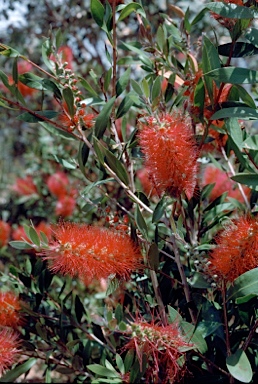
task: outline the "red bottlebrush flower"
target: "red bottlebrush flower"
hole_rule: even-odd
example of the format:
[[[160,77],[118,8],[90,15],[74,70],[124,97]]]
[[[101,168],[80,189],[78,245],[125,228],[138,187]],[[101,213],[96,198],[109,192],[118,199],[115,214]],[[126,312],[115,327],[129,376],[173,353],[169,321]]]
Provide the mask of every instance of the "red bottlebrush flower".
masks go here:
[[[84,127],[88,129],[90,129],[94,126],[94,122],[95,114],[85,114],[82,118]]]
[[[58,216],[67,217],[72,215],[74,211],[76,205],[76,201],[73,197],[66,195],[67,196],[63,196],[59,199],[58,199],[55,210],[55,214]]]
[[[160,119],[160,123],[153,117],[148,117],[145,123],[140,124],[139,140],[141,148],[145,156],[145,165],[147,169],[151,170],[151,180],[159,193],[166,192],[178,198],[183,191],[189,199],[193,196],[196,183],[197,175],[197,160],[198,154],[193,135],[190,128],[190,124],[186,118],[179,114],[173,116],[165,113]]]
[[[20,301],[18,297],[14,294],[11,292],[0,292],[0,325],[14,328],[23,323],[23,319],[20,313],[21,307]]]
[[[254,268],[258,267],[258,221],[256,217],[242,216],[232,221],[232,223],[225,228],[216,238],[216,248],[211,253],[210,263],[207,268],[209,269],[209,274],[213,276],[215,275],[228,281],[232,282],[240,275]]]
[[[142,363],[143,355],[146,354],[149,364],[146,370],[146,382],[150,382],[175,383],[177,379],[181,378],[185,372],[185,368],[183,364],[184,352],[181,352],[192,348],[192,344],[187,343],[180,332],[178,325],[174,323],[166,326],[159,325],[152,323],[150,324],[142,321],[131,323],[129,330],[131,340],[125,345],[124,349],[134,349],[138,358],[141,367]],[[182,358],[179,366],[178,359]]]
[[[55,238],[50,244],[50,249],[43,252],[43,257],[50,261],[50,269],[55,273],[59,272],[64,275],[77,276],[82,280],[89,283],[95,279],[99,280],[103,278],[107,278],[114,273],[119,277],[124,278],[128,277],[131,271],[140,267],[142,258],[141,254],[128,235],[115,231],[109,229],[74,223],[64,222],[56,226],[53,230]]]
[[[15,183],[12,188],[16,193],[22,196],[27,196],[38,193],[36,185],[35,185],[31,176],[27,176],[24,178],[17,178]]]
[[[156,196],[158,196],[158,193],[154,185],[152,184],[154,184],[151,180],[151,176],[152,172],[145,167],[139,170],[138,170],[136,174],[141,183],[143,190],[146,195],[151,197]]]
[[[8,244],[8,240],[10,235],[11,229],[10,225],[7,223],[1,220],[0,221],[0,248]]]
[[[15,361],[19,354],[19,346],[20,342],[18,340],[19,336],[18,333],[16,333],[12,331],[7,329],[4,329],[0,331],[0,376],[10,367],[15,363]]]
[[[228,192],[227,197],[231,197],[237,199],[239,202],[244,203],[244,199],[240,191],[237,183],[230,179],[226,172],[224,172],[218,168],[212,165],[208,165],[205,169],[203,174],[202,183],[203,186],[215,183],[215,185],[211,192],[210,197],[209,195],[210,200],[214,200],[225,192]],[[250,190],[247,186],[242,186],[244,192],[248,197],[250,194]]]
[[[69,181],[68,177],[65,173],[61,171],[58,171],[52,175],[49,176],[46,182],[49,190],[53,195],[58,197],[59,198],[64,196],[67,192],[67,187],[69,183]]]

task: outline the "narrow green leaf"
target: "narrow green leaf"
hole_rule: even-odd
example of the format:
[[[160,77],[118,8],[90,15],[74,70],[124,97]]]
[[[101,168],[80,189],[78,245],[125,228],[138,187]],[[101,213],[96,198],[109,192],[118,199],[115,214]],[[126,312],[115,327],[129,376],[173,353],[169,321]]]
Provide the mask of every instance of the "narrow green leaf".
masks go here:
[[[142,80],[142,86],[144,93],[145,97],[148,98],[149,98],[150,94],[150,90],[148,82],[145,78]]]
[[[21,250],[30,249],[34,248],[33,247],[27,243],[23,241],[10,241],[9,243],[13,248]]]
[[[147,225],[143,217],[138,205],[136,205],[135,214],[135,218],[136,224],[141,233],[143,234],[145,238],[148,238],[148,230]]]
[[[128,67],[127,69],[118,80],[116,86],[116,95],[118,96],[125,90],[129,83],[130,79],[131,71],[131,67]]]
[[[221,67],[219,56],[217,50],[211,41],[205,36],[204,36],[203,40],[202,61],[204,77],[204,81],[209,95],[210,99],[213,100],[213,84],[212,79],[206,76],[206,73]]]
[[[74,135],[73,134],[61,129],[56,127],[56,126],[49,124],[51,123],[39,122],[39,124],[43,126],[50,134],[55,134],[53,135],[59,136],[66,139],[75,139]]]
[[[87,80],[80,77],[79,77],[81,85],[88,91],[91,96],[95,97],[99,97],[98,93],[96,92],[88,82]]]
[[[45,120],[40,117],[40,116],[45,117],[48,119],[51,119],[57,116],[58,114],[58,113],[54,111],[50,111],[44,110],[46,111],[33,111],[36,113],[34,114],[27,112],[23,113],[17,117],[20,120],[31,123],[41,122]],[[39,116],[35,116],[35,114],[37,115]]]
[[[49,58],[52,52],[51,44],[50,39],[46,39],[44,43],[42,45],[42,56],[44,63],[47,67],[48,68],[53,72],[54,67],[54,63]]]
[[[139,84],[133,79],[131,79],[130,82],[133,89],[139,96],[142,96],[143,92]]]
[[[99,0],[91,0],[90,7],[91,13],[93,18],[97,24],[101,27],[102,27],[104,19],[105,11],[104,7],[103,6]]]
[[[118,22],[123,20],[127,17],[133,12],[139,10],[140,8],[143,13],[144,11],[141,5],[133,2],[126,5],[122,10],[119,16],[118,21]]]
[[[201,333],[198,329],[196,329],[194,325],[189,323],[185,321],[180,322],[180,326],[187,341],[194,344],[193,347],[198,349],[200,353],[204,353],[208,350],[207,344]]]
[[[17,366],[8,372],[0,378],[0,382],[5,383],[9,383],[7,382],[13,383],[15,382],[17,378],[21,376],[22,374],[26,373],[36,364],[37,360],[36,358],[31,358],[26,361],[26,362],[22,364]]]
[[[238,57],[243,57],[250,56],[258,54],[258,48],[253,45],[253,44],[241,42],[236,42],[234,46],[233,53],[232,52],[232,43],[229,43],[218,46],[218,53],[223,56],[229,56],[237,58]]]
[[[35,244],[38,248],[40,245],[40,239],[37,232],[36,231],[33,227],[30,227],[29,230],[29,238],[33,244]]]
[[[116,97],[114,96],[107,102],[101,111],[96,119],[95,124],[95,135],[98,139],[102,137],[105,131],[108,126],[110,118],[110,116]]]
[[[258,283],[257,285],[258,277],[258,268],[254,268],[246,272],[234,280],[234,284],[229,288],[227,299],[228,301],[232,300],[236,300],[237,298],[244,297],[248,295],[254,295],[258,296]]]
[[[258,29],[256,28],[249,28],[246,30],[245,37],[248,40],[257,47],[258,47]]]
[[[115,317],[118,323],[120,323],[123,319],[123,312],[121,304],[118,303],[115,309]]]
[[[231,177],[231,179],[241,184],[244,184],[248,186],[252,189],[258,190],[258,174],[252,173],[240,173]]]
[[[255,17],[257,17],[257,12],[253,9],[243,6],[239,6],[235,4],[230,4],[222,2],[213,2],[211,3],[205,4],[205,7],[212,11],[213,12],[222,16],[223,17],[227,18],[242,19],[251,19]]]
[[[168,203],[165,198],[165,196],[163,196],[159,201],[154,210],[152,218],[152,223],[156,223],[160,220],[164,213],[166,207]]]
[[[158,28],[156,35],[156,38],[157,44],[160,50],[163,51],[163,47],[165,43],[165,35],[164,30],[162,25],[161,24]]]
[[[73,117],[75,113],[74,102],[74,96],[72,91],[70,87],[67,87],[63,89],[63,97],[67,105],[69,114],[72,118]]]
[[[229,371],[232,376],[239,381],[243,383],[250,383],[252,379],[253,374],[251,365],[246,354],[243,350],[239,349],[234,353],[226,358],[226,364]]]
[[[16,57],[13,62],[12,73],[13,80],[15,83],[16,85],[18,82],[18,57]]]
[[[84,306],[81,301],[78,295],[76,295],[75,298],[75,311],[76,317],[78,322],[80,323],[83,315],[85,313],[85,309]]]
[[[98,375],[106,377],[117,377],[121,376],[115,371],[109,369],[99,364],[91,364],[86,366],[86,368],[90,370],[92,372]]]
[[[230,95],[232,91],[236,89],[238,93],[238,95],[242,100],[245,104],[251,108],[256,109],[256,105],[252,97],[248,91],[242,86],[238,84],[234,84],[231,89],[230,93]]]
[[[109,166],[117,175],[122,182],[127,185],[129,184],[129,180],[128,175],[122,162],[115,157],[110,151],[106,150],[105,153],[105,157],[106,161]]]
[[[172,307],[173,306],[168,305],[169,322],[170,324],[175,322],[179,324],[180,324],[182,320],[183,322],[183,319],[177,310]]]
[[[234,118],[246,120],[257,120],[258,118],[258,111],[255,109],[248,107],[240,106],[242,107],[235,107],[223,108],[216,112],[212,115],[211,119],[214,120],[229,118]]]
[[[116,116],[117,119],[121,117],[126,114],[133,105],[139,101],[139,96],[133,92],[129,92],[124,98],[121,102],[118,108]]]
[[[250,136],[242,143],[242,147],[244,148],[253,150],[257,151],[258,149],[258,134]]]
[[[232,139],[238,147],[240,149],[242,148],[243,136],[241,128],[238,119],[235,117],[231,117],[233,118],[226,119],[225,122],[225,126],[228,132]]]
[[[151,92],[151,96],[152,102],[160,95],[161,87],[161,77],[159,76],[158,75],[153,83]]]
[[[86,177],[86,173],[85,166],[87,162],[89,154],[89,149],[86,145],[85,143],[81,142],[79,143],[78,160],[79,167],[83,175]]]
[[[19,57],[20,55],[20,53],[16,50],[6,45],[2,44],[3,47],[0,48],[0,54],[7,57]]]
[[[252,70],[246,68],[224,67],[223,68],[219,68],[209,71],[205,73],[205,76],[210,77],[216,81],[221,82],[219,83],[241,84],[254,84],[258,82],[258,71]]]
[[[104,91],[107,92],[110,85],[111,80],[112,76],[112,72],[113,70],[111,66],[105,73],[104,78]]]
[[[119,370],[122,374],[125,374],[125,369],[124,365],[123,360],[119,354],[116,354],[116,363]]]

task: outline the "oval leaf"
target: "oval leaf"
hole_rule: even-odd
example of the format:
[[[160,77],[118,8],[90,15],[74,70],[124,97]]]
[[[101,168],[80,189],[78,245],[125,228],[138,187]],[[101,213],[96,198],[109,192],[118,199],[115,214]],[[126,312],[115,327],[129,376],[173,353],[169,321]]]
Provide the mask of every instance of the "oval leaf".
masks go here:
[[[256,268],[246,272],[233,281],[234,282],[233,286],[229,289],[228,294],[228,301],[230,300],[234,300],[240,297],[244,297],[248,295],[257,295],[258,297],[258,283],[257,285],[258,277],[258,268]]]
[[[251,382],[253,373],[252,372],[252,368],[250,363],[244,351],[240,349],[238,349],[234,354],[227,357],[226,362],[227,367],[231,375],[235,378],[241,382],[246,383],[247,383]]]

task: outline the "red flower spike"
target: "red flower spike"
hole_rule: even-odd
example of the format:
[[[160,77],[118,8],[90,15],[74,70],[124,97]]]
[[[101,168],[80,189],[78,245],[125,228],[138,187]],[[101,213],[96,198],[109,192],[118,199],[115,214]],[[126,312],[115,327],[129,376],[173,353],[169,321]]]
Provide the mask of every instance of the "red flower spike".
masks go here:
[[[13,185],[12,190],[14,191],[19,195],[23,196],[27,196],[38,193],[36,185],[35,185],[31,176],[27,176],[24,178],[18,178],[16,179],[16,183]]]
[[[243,216],[236,219],[217,236],[216,240],[217,246],[211,253],[210,263],[208,267],[209,271],[208,271],[211,276],[218,275],[218,277],[226,280],[232,282],[240,275],[254,268],[258,267],[258,221],[256,217]]]
[[[10,236],[11,228],[9,224],[4,221],[0,220],[0,248],[8,244],[9,236]]]
[[[196,183],[197,175],[197,164],[198,152],[190,126],[190,122],[183,116],[179,114],[175,115],[163,114],[160,118],[160,123],[153,117],[148,117],[145,123],[140,124],[139,140],[141,148],[145,156],[145,165],[147,169],[151,170],[151,180],[154,186],[159,193],[166,192],[175,197],[179,197],[184,191],[189,200],[193,195]]]
[[[228,192],[227,197],[231,197],[237,200],[242,203],[244,203],[244,199],[239,189],[238,184],[231,179],[229,177],[226,173],[212,165],[208,165],[205,169],[203,174],[202,181],[202,185],[204,186],[208,184],[212,184],[215,183],[215,185],[211,192],[210,197],[209,195],[210,200],[214,200],[225,192]],[[248,197],[250,194],[250,190],[247,186],[242,186],[244,192]]]
[[[20,313],[21,307],[19,299],[16,295],[11,292],[0,292],[0,325],[2,326],[6,326],[14,328],[23,323],[23,319]]]
[[[10,367],[14,364],[17,357],[19,353],[20,352],[18,348],[20,343],[19,343],[18,339],[19,335],[16,333],[12,331],[7,329],[4,329],[0,331],[0,376]]]
[[[64,196],[65,194],[66,196],[67,188],[69,181],[68,177],[64,172],[60,171],[58,171],[47,178],[47,185],[49,190],[53,195],[58,197],[59,198]]]
[[[103,278],[105,279],[114,274],[121,278],[128,278],[131,271],[142,267],[141,264],[142,257],[140,252],[128,235],[115,231],[109,229],[74,223],[64,222],[56,226],[53,230],[55,238],[50,244],[50,250],[44,251],[42,257],[50,262],[49,268],[55,273],[59,272],[64,275],[77,276],[87,284],[91,282],[95,279],[99,280]]]
[[[177,379],[181,378],[185,371],[185,367],[178,363],[178,359],[183,357],[185,353],[181,351],[192,347],[192,345],[185,341],[177,324],[171,324],[167,326],[158,325],[153,323],[150,324],[143,321],[138,321],[130,325],[131,339],[123,349],[134,349],[138,358],[141,367],[142,363],[143,355],[146,354],[148,358],[149,364],[146,371],[146,382],[164,382],[175,383]]]

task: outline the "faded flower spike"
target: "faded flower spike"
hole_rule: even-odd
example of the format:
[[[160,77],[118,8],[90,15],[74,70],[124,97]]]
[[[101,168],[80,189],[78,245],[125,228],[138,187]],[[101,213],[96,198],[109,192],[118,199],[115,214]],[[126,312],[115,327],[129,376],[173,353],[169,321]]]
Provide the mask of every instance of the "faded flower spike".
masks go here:
[[[53,230],[55,239],[50,244],[50,248],[44,251],[43,258],[49,261],[49,269],[55,273],[59,272],[64,275],[77,276],[86,283],[90,283],[95,279],[107,278],[111,275],[115,275],[119,278],[128,278],[131,271],[141,268],[142,255],[129,236],[119,232],[104,228],[96,227],[83,224],[64,222],[56,226]]]
[[[216,240],[217,246],[211,253],[209,268],[209,274],[218,276],[218,278],[223,278],[227,281],[233,281],[242,274],[254,268],[258,267],[258,221],[256,217],[243,216],[236,219],[217,236]]]
[[[190,123],[185,117],[178,113],[173,115],[167,114],[161,115],[158,120],[154,117],[147,117],[145,123],[140,123],[139,130],[139,138],[140,146],[145,157],[145,165],[147,169],[151,170],[151,180],[154,186],[159,193],[167,192],[172,196],[179,197],[183,191],[189,200],[193,195],[197,177],[197,163],[198,153],[193,134],[191,130]]]
[[[177,379],[182,378],[185,371],[184,360],[184,356],[186,351],[193,348],[193,344],[186,342],[183,337],[177,324],[171,324],[166,326],[151,324],[142,321],[132,323],[129,329],[131,339],[125,347],[128,350],[132,349],[135,350],[140,365],[142,368],[143,355],[148,356],[148,364],[146,372],[146,382],[157,383],[175,383]]]
[[[18,333],[16,333],[7,329],[4,329],[0,331],[0,377],[7,369],[13,365],[19,353],[19,348]]]

